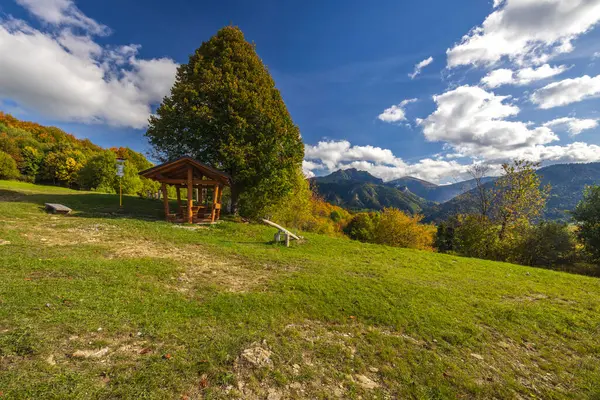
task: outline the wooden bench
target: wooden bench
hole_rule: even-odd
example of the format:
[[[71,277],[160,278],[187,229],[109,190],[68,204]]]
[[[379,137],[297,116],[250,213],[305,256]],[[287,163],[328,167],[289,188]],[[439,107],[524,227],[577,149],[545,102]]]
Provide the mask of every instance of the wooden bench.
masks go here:
[[[269,225],[278,229],[278,231],[274,236],[274,241],[277,243],[281,241],[282,241],[282,236],[283,236],[287,248],[290,244],[290,239],[300,240],[300,238],[281,226],[273,222],[266,219],[262,219],[262,220],[265,224]]]
[[[51,203],[45,203],[45,208],[46,210],[55,214],[69,214],[72,210],[69,208],[61,204]]]

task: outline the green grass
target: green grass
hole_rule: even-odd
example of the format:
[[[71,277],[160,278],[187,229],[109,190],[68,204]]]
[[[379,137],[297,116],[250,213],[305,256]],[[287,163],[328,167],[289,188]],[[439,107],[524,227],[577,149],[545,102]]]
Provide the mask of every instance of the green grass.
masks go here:
[[[520,266],[354,242],[346,239],[306,234],[307,241],[287,248],[269,243],[275,230],[264,226],[228,222],[190,230],[161,221],[161,202],[126,197],[121,211],[116,196],[0,181],[0,239],[11,242],[0,246],[0,390],[3,399],[79,399],[246,398],[388,398],[600,398],[600,280],[593,278]],[[255,366],[239,358],[244,350],[260,346],[270,352],[270,363]],[[43,202],[59,202],[74,209],[73,215],[57,216],[44,213]],[[108,348],[108,352],[96,358],[77,358],[73,352]],[[361,384],[362,374],[377,385],[370,390]]]

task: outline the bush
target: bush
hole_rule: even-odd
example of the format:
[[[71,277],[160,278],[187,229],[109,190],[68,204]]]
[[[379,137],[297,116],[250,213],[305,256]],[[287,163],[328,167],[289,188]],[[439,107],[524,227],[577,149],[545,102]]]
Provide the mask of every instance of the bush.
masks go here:
[[[364,242],[368,242],[375,243],[375,233],[380,220],[380,213],[371,212],[369,213],[360,213],[354,216],[345,228],[344,233],[352,239]]]
[[[427,250],[432,250],[434,238],[435,228],[429,225],[419,224],[424,216],[418,215],[410,216],[399,210],[394,208],[385,208],[382,213],[374,235],[374,242],[391,246]]]
[[[437,228],[434,245],[438,252],[444,253],[453,252],[455,249],[455,231],[459,224],[458,219],[455,215],[447,221],[440,223]]]
[[[0,151],[0,179],[16,179],[20,176],[16,161],[8,154]]]
[[[489,218],[479,215],[459,215],[457,221],[458,226],[454,230],[454,241],[453,248],[459,254],[463,256],[494,260],[498,259],[499,247],[499,243],[498,236],[499,228],[492,223]]]
[[[395,208],[386,208],[380,213],[361,213],[356,215],[345,228],[344,232],[352,239],[391,246],[427,250],[432,250],[435,230],[434,226],[419,224],[423,217],[419,215],[410,216]]]
[[[568,224],[546,221],[530,228],[521,244],[516,248],[514,262],[525,265],[553,267],[553,266],[570,264],[575,261],[576,247],[576,243],[574,235],[569,229]]]

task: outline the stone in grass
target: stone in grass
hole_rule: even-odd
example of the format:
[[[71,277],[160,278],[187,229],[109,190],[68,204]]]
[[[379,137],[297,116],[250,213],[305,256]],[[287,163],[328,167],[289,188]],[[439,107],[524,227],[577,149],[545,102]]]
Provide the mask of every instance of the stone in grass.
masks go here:
[[[356,380],[359,385],[366,389],[374,389],[376,388],[380,385],[364,375],[356,375]]]
[[[479,360],[484,360],[483,356],[480,355],[475,353],[471,353],[470,355],[475,358]]]
[[[0,239],[0,246],[3,245],[7,245],[11,243],[11,242],[6,240]]]
[[[271,359],[270,359],[272,352],[259,346],[255,346],[244,350],[241,354],[241,360],[242,360],[256,367],[262,367],[273,364],[272,363]]]
[[[99,358],[105,355],[109,352],[109,349],[110,348],[106,347],[99,350],[78,350],[72,354],[72,357],[75,358],[87,359],[88,358]]]

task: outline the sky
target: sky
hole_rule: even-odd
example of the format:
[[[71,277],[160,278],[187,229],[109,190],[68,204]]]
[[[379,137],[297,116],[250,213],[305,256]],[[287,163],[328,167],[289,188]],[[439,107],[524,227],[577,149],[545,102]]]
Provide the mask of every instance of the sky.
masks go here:
[[[324,175],[341,168],[358,168],[388,181],[408,175],[444,184],[466,176],[470,165],[485,163],[497,172],[500,164],[520,157],[544,164],[600,161],[600,0],[519,0],[325,1],[209,1],[159,0],[0,0],[0,109],[22,119],[57,126],[81,138],[87,138],[104,147],[127,146],[145,153],[150,149],[144,135],[148,119],[174,83],[177,66],[224,25],[239,25],[271,73],[305,142],[304,170],[307,176]]]

